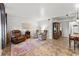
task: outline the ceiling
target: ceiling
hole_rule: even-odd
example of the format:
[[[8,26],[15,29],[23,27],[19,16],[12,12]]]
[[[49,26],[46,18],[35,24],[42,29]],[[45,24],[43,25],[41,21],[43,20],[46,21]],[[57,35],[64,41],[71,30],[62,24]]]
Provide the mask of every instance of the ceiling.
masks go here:
[[[51,18],[55,16],[62,16],[67,14],[71,12],[74,12],[75,10],[75,4],[71,3],[7,3],[5,4],[6,12],[7,12],[9,16],[21,17],[25,18],[29,20],[41,20]]]

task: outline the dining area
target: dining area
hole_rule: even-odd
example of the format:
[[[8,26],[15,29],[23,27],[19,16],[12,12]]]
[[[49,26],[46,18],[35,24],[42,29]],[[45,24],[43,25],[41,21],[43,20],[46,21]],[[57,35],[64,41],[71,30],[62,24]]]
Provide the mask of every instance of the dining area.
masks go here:
[[[74,22],[70,22],[69,28],[70,26],[69,30],[70,28],[69,39],[69,49],[71,49],[75,52],[77,50],[79,50],[79,22],[75,21]],[[72,48],[73,46],[73,50]],[[73,42],[73,43],[72,44],[72,42]]]
[[[79,49],[79,33],[74,33],[73,35],[69,35],[69,47],[71,50],[71,44],[72,46],[71,42],[73,41],[74,45],[73,43],[73,49],[75,53],[76,48]]]

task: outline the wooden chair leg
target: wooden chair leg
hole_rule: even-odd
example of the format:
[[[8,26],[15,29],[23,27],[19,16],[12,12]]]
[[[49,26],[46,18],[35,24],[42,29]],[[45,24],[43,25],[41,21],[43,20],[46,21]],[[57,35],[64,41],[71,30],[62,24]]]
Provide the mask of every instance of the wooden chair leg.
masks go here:
[[[74,53],[75,51],[76,45],[76,41],[74,39]]]
[[[69,38],[69,49],[71,49],[71,40]]]

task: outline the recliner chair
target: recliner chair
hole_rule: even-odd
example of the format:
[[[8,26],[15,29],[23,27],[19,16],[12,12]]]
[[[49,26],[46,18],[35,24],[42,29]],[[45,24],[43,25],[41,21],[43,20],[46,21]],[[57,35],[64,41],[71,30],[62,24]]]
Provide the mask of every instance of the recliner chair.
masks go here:
[[[26,40],[26,37],[23,35],[21,35],[21,31],[19,30],[13,30],[11,33],[11,41],[13,44],[17,44],[22,42]]]

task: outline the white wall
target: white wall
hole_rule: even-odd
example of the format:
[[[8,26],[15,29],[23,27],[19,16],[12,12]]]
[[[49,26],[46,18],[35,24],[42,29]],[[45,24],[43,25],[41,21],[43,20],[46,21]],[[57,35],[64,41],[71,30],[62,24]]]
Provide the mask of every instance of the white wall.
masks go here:
[[[34,34],[38,28],[39,29],[41,28],[39,27],[44,28],[45,25],[45,30],[48,30],[48,38],[51,39],[52,39],[52,20],[48,21],[48,19],[37,21],[35,19],[35,22],[33,18],[33,22],[31,19],[31,21],[21,17],[17,17],[9,15],[8,14],[7,23],[7,28],[8,32],[13,31],[11,30],[17,29],[21,30],[21,31],[24,35],[25,31],[30,30],[31,32],[31,36],[34,36]],[[21,24],[25,23],[24,26]],[[28,24],[29,24],[29,25],[28,26]],[[27,28],[24,28],[25,27]],[[29,29],[29,27],[30,27],[30,28]]]
[[[38,21],[38,23],[41,28],[44,28],[43,30],[45,29],[45,30],[48,30],[48,35],[47,35],[49,39],[52,39],[52,19],[50,19],[50,21],[48,21],[48,19],[45,19],[46,20]],[[45,28],[44,27],[45,27]]]
[[[62,36],[65,37],[69,37],[69,22],[67,21],[63,21],[65,22],[61,22],[62,28]]]
[[[7,23],[8,22],[7,24],[9,25],[7,27],[8,31],[15,30],[13,29],[18,29],[22,30],[22,34],[23,33],[27,30],[30,30],[32,35],[34,34],[37,29],[39,29],[39,25],[41,27],[43,27],[45,24],[46,28],[44,28],[48,30],[48,38],[51,39],[52,39],[52,24],[53,20],[52,18],[49,22],[47,19],[38,21],[35,20],[35,22],[33,18],[33,20],[28,20],[25,18],[12,16],[10,15],[8,15]],[[70,27],[69,22],[70,21],[61,21],[62,31],[63,38],[64,37],[68,37],[70,32],[69,27]],[[24,27],[28,27],[27,28],[23,28],[22,23],[26,23]],[[30,23],[29,24],[29,25],[26,24]],[[31,28],[28,28],[29,27]]]
[[[33,21],[35,20],[31,21],[33,20],[28,20],[25,18],[20,17],[16,17],[9,15],[8,16],[8,21],[7,19],[8,24],[7,22],[8,26],[7,27],[8,31],[15,30],[13,29],[18,29],[22,30],[22,33],[25,33],[26,30],[30,30],[32,35],[34,34],[37,29],[39,29],[39,25],[41,28],[44,27],[44,24],[46,28],[44,28],[48,30],[48,38],[51,39],[52,39],[52,24],[53,20],[52,18],[49,22],[48,19],[43,20],[39,21]],[[63,37],[68,37],[69,35],[69,31],[70,33],[69,28],[69,21],[62,21],[61,23],[62,29],[62,33]],[[22,23],[27,23],[23,26],[27,28],[23,28]],[[29,25],[26,24],[30,23],[29,24]],[[28,28],[29,27],[31,28]]]
[[[25,31],[30,30],[33,34],[34,30],[36,30],[37,24],[37,22],[31,20],[31,21],[28,19],[20,17],[15,16],[7,15],[7,29],[9,33],[11,30],[17,29],[21,30],[24,35]]]
[[[44,27],[41,25],[46,25],[48,27],[44,28],[48,30],[48,38],[51,39],[52,39],[52,32],[53,28],[52,27],[53,25],[51,24],[55,21],[53,19],[49,20],[51,21],[45,20],[39,22],[40,26]],[[69,21],[61,21],[60,24],[61,24],[62,32],[62,36],[65,37],[69,37]]]

